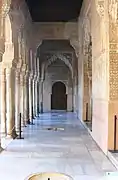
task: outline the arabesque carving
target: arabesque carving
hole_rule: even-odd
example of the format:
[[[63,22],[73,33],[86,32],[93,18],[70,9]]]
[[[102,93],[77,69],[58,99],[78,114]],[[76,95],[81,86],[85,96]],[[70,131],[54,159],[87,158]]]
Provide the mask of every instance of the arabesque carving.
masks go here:
[[[100,17],[103,18],[105,13],[105,0],[95,0],[96,6],[97,11]]]
[[[109,13],[113,21],[116,22],[118,18],[118,0],[109,0]]]
[[[2,6],[1,15],[2,17],[6,17],[6,16],[8,13],[10,9],[11,1],[12,0],[3,0],[2,2]]]
[[[68,57],[67,55],[67,57],[62,53],[54,53],[52,54],[47,54],[47,56],[46,57],[48,61],[47,60],[45,64],[45,68],[46,70],[48,66],[52,64],[52,63],[58,59],[62,60],[69,68],[72,74],[73,77],[73,69],[72,65],[69,60]]]

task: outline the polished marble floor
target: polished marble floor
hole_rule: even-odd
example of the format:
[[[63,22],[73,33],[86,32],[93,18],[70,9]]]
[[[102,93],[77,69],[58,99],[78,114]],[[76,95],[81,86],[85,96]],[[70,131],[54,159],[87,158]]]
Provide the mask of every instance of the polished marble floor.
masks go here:
[[[24,180],[29,174],[37,172],[55,172],[64,173],[71,176],[75,180],[89,180],[108,179],[108,177],[105,177],[106,172],[110,171],[116,171],[115,167],[112,164],[95,143],[90,136],[87,131],[73,113],[55,112],[51,113],[47,113],[43,114],[39,117],[34,120],[35,125],[28,125],[25,129],[23,135],[25,139],[19,140],[15,140],[11,142],[8,146],[0,155],[0,180]],[[56,127],[61,128],[54,130],[48,130],[48,128],[52,128]]]

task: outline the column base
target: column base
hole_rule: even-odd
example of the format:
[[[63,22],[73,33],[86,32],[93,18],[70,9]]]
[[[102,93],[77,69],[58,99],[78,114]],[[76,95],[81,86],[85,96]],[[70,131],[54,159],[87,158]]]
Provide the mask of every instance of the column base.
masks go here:
[[[6,138],[9,139],[14,139],[19,135],[17,135],[15,130],[13,130],[11,134],[7,134]]]
[[[28,124],[30,124],[30,120],[28,118],[27,123]]]

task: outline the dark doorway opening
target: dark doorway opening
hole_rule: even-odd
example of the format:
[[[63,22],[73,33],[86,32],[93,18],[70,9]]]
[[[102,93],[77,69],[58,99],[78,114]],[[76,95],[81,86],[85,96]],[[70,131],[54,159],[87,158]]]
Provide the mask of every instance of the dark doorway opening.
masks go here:
[[[65,84],[61,82],[57,82],[53,84],[52,88],[51,103],[51,109],[54,110],[67,110],[67,101],[66,88]]]

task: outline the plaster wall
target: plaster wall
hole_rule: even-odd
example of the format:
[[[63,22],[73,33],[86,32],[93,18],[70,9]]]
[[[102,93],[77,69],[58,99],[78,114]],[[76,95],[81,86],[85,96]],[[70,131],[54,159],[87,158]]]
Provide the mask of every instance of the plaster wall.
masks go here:
[[[108,65],[108,58],[109,60],[108,51],[108,38],[109,36],[107,18],[107,5],[104,13],[104,17],[101,17],[97,10],[97,7],[95,1],[84,1],[80,16],[81,23],[83,18],[83,22],[86,17],[89,19],[90,23],[90,31],[92,38],[92,100],[93,104],[92,127],[92,136],[104,152],[107,153],[108,145],[108,96],[108,92],[109,88],[108,79],[109,72]],[[82,87],[80,86],[80,91],[82,95]],[[81,51],[81,56],[82,58],[83,54]],[[83,58],[79,60],[83,61]],[[85,38],[83,34],[83,39]],[[81,103],[81,99],[80,97],[80,101]],[[83,31],[84,33],[84,28]]]

